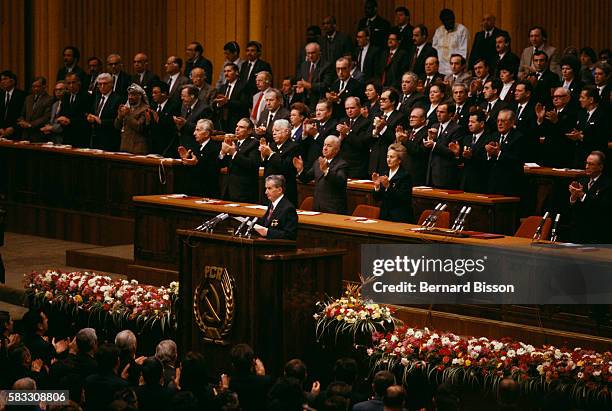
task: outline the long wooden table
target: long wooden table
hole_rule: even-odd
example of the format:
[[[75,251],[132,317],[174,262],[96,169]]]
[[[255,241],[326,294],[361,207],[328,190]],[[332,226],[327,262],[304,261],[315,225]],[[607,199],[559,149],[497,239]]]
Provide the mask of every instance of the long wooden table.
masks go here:
[[[402,244],[435,243],[466,244],[528,252],[533,249],[529,239],[506,236],[494,239],[458,238],[420,233],[411,231],[417,226],[378,220],[374,223],[362,223],[347,216],[323,213],[315,215],[299,215],[298,247],[342,248],[348,251],[343,260],[344,281],[359,281],[361,246],[365,244]],[[178,243],[175,233],[177,229],[193,228],[212,216],[222,212],[243,216],[262,216],[266,211],[256,206],[243,204],[226,206],[233,203],[221,202],[214,204],[203,204],[201,199],[193,197],[175,198],[168,196],[140,196],[134,198],[136,221],[134,252],[136,270],[163,275],[168,279],[175,278],[178,268]],[[610,311],[610,306],[587,306],[583,305],[565,306],[483,305],[438,305],[434,307],[419,307],[468,317],[476,324],[483,319],[535,326],[608,337],[612,337],[612,324],[606,316]],[[595,259],[612,262],[612,254],[607,249],[585,252],[561,249],[542,249],[542,252],[560,256],[571,254],[579,258]],[[486,336],[491,334],[491,323],[487,323],[487,329],[482,331]]]

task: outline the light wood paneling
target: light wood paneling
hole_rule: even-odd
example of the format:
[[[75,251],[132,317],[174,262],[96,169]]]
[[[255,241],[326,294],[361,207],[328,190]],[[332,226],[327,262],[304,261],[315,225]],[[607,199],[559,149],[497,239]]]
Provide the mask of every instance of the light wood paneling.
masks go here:
[[[25,61],[24,56],[25,40],[24,17],[24,5],[22,1],[0,0],[0,37],[1,41],[0,54],[0,70],[12,70],[18,77],[18,88],[25,89],[29,88],[25,81]]]

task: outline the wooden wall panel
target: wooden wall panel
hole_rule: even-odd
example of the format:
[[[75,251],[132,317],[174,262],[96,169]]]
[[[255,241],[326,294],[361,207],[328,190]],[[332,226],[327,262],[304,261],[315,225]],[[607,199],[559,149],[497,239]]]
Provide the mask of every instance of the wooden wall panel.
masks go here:
[[[24,50],[25,46],[24,11],[24,5],[22,1],[0,0],[0,37],[1,41],[0,54],[0,70],[11,70],[18,76],[18,83],[17,87],[23,89],[29,89],[28,85],[24,84],[25,70]]]

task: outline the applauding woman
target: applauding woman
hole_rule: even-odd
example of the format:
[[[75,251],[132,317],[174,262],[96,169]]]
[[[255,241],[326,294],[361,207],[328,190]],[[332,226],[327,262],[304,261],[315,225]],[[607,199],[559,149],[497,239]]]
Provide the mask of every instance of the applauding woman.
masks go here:
[[[397,222],[414,223],[412,204],[412,182],[410,174],[402,167],[402,162],[405,158],[407,154],[406,148],[400,143],[396,143],[389,146],[387,154],[387,164],[389,168],[389,172],[388,176],[381,176],[376,173],[372,174],[372,179],[375,185],[374,194],[375,198],[381,201],[380,219]]]

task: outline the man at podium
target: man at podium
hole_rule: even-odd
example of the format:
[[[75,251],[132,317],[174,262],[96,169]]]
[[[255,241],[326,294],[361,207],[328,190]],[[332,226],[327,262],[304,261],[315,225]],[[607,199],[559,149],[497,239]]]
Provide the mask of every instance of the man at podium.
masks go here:
[[[274,239],[281,239],[296,240],[297,236],[298,219],[295,207],[284,195],[285,189],[285,178],[281,175],[271,175],[265,178],[265,193],[270,203],[265,215],[257,220],[254,229],[263,237]]]

